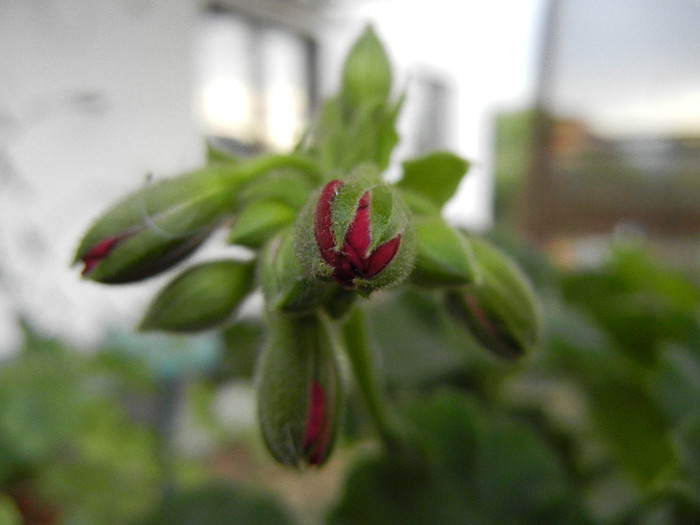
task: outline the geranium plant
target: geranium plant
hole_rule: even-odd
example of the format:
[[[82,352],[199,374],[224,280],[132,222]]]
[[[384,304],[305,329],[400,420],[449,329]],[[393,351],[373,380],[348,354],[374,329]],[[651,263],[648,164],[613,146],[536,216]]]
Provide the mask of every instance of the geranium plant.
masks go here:
[[[468,171],[469,162],[444,150],[402,161],[402,178],[390,184],[383,177],[399,138],[395,126],[404,98],[393,94],[390,62],[374,31],[368,27],[355,43],[344,64],[340,93],[326,101],[293,152],[240,159],[210,148],[208,163],[198,170],[147,185],[114,205],[91,226],[76,249],[75,262],[83,264],[83,277],[105,284],[132,283],[180,265],[217,229],[228,228],[228,243],[248,248],[252,257],[243,260],[234,257],[187,266],[158,293],[145,313],[139,329],[187,333],[224,327],[247,296],[262,289],[268,337],[257,370],[258,413],[263,437],[272,455],[281,463],[296,466],[323,464],[329,458],[340,429],[348,378],[343,376],[347,367],[384,444],[393,450],[411,446],[410,436],[385,400],[384,391],[371,354],[365,307],[379,294],[402,287],[428,288],[445,313],[466,326],[485,347],[506,358],[518,358],[537,345],[539,326],[538,308],[529,283],[511,260],[484,239],[456,228],[445,222],[440,212]]]

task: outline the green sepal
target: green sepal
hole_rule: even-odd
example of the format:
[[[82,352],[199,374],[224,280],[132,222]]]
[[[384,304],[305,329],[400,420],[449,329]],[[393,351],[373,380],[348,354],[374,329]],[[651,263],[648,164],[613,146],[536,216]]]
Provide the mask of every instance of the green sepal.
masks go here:
[[[258,417],[264,441],[273,457],[282,464],[300,467],[310,463],[309,451],[304,448],[304,438],[309,410],[311,384],[315,381],[321,385],[325,394],[325,417],[330,427],[330,433],[321,454],[313,463],[319,465],[326,461],[334,446],[341,420],[344,388],[336,355],[338,351],[338,337],[332,333],[333,328],[328,320],[316,314],[302,316],[269,318],[270,335],[262,354],[257,373]]]
[[[236,203],[243,206],[256,201],[271,200],[277,201],[297,210],[303,206],[310,192],[316,188],[320,181],[320,172],[314,170],[286,169],[273,170],[258,177],[246,184],[236,195]]]
[[[443,207],[446,202],[455,194],[460,182],[469,169],[469,162],[450,152],[434,152],[424,156],[403,162],[403,176],[397,185],[400,189],[409,190],[423,196],[439,208]]]
[[[215,327],[230,319],[238,306],[254,286],[254,263],[229,260],[221,260],[198,264],[185,270],[166,285],[152,301],[139,327],[141,331],[161,330],[175,332],[195,332]]]
[[[448,224],[439,216],[422,216],[414,219],[417,247],[415,265],[410,277],[410,282],[423,286],[459,286],[477,280],[478,274],[474,255],[469,241],[460,233]]]
[[[477,263],[479,279],[472,283],[446,292],[448,310],[456,320],[467,326],[478,341],[485,347],[497,355],[506,358],[516,358],[529,353],[537,346],[542,330],[540,307],[530,282],[513,260],[486,240],[476,236],[469,236],[469,240]]]
[[[241,245],[255,249],[259,248],[280,230],[295,221],[297,214],[295,209],[286,204],[276,201],[265,200],[254,202],[244,208],[237,215],[228,235],[228,243]]]
[[[339,286],[334,283],[313,278],[303,267],[294,250],[294,238],[292,232],[288,230],[281,233],[266,245],[261,255],[259,269],[266,309],[271,312],[290,314],[296,314],[305,313],[323,306],[338,290]]]

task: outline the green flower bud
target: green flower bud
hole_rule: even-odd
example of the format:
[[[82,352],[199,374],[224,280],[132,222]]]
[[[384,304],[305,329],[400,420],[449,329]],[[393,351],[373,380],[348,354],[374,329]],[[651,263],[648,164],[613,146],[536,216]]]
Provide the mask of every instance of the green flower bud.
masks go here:
[[[541,328],[541,320],[539,306],[530,282],[512,260],[485,240],[474,236],[469,239],[477,262],[479,279],[470,284],[448,292],[446,298],[448,309],[455,319],[467,326],[479,342],[497,355],[507,358],[516,358],[528,353],[538,344]]]
[[[181,261],[197,248],[220,223],[230,209],[232,182],[230,167],[211,166],[197,171],[150,185],[134,193],[118,203],[93,224],[83,238],[76,252],[74,262],[84,262],[83,276],[102,283],[125,283],[145,279],[169,268]]]
[[[375,180],[372,168],[360,167],[348,180],[333,180],[312,196],[310,203],[302,213],[297,225],[296,248],[303,265],[315,278],[332,279],[346,287],[355,289],[366,295],[379,288],[397,284],[410,274],[415,256],[415,237],[406,208],[390,186]]]
[[[224,219],[249,201],[241,202],[236,195],[249,183],[272,173],[289,171],[313,181],[320,179],[319,167],[312,160],[300,155],[269,155],[245,161],[213,163],[197,171],[150,185],[132,194],[114,206],[97,220],[84,236],[76,252],[74,263],[84,262],[83,276],[104,283],[124,283],[145,279],[173,266],[194,251]]]
[[[188,268],[168,284],[164,288],[151,303],[140,326],[140,330],[161,330],[177,332],[191,332],[212,328],[228,320],[245,297],[252,289],[254,284],[254,263],[228,260],[203,263]]]
[[[417,249],[415,266],[410,278],[411,282],[424,286],[456,286],[465,284],[475,280],[476,265],[471,247],[467,239],[449,225],[438,215],[420,217],[415,220],[416,241]]]
[[[338,432],[341,413],[343,387],[333,344],[333,338],[328,323],[316,315],[278,318],[273,320],[270,338],[263,352],[258,371],[258,414],[264,440],[273,457],[282,464],[295,466],[323,464],[330,455]]]
[[[260,261],[260,277],[266,306],[269,311],[289,314],[307,312],[321,306],[329,300],[337,290],[338,286],[333,283],[313,279],[302,267],[301,263],[294,250],[293,243],[294,235],[288,230],[283,232],[266,245],[262,253]]]
[[[356,109],[364,104],[380,102],[388,98],[391,88],[392,80],[391,65],[382,45],[371,26],[368,26],[358,40],[354,44],[345,61],[342,76],[342,97],[349,107]]]

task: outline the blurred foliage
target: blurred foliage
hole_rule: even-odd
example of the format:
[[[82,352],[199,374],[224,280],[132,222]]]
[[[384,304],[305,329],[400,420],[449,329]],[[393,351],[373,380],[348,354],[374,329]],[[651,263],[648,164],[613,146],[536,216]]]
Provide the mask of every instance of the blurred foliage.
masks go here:
[[[640,246],[619,245],[612,248],[608,260],[599,267],[558,272],[539,252],[519,251],[522,265],[530,269],[545,305],[546,339],[537,354],[514,366],[489,357],[466,333],[453,326],[442,310],[417,290],[391,297],[376,305],[375,330],[388,365],[385,374],[425,450],[419,459],[381,454],[359,461],[348,475],[342,499],[330,515],[330,523],[438,523],[513,524],[544,523],[682,524],[700,522],[700,487],[698,483],[700,440],[700,289],[694,279],[653,261]]]
[[[159,473],[155,452],[157,444],[152,430],[129,419],[125,405],[118,401],[128,394],[147,393],[151,386],[139,366],[104,354],[83,358],[59,341],[39,336],[24,323],[25,342],[20,354],[0,368],[0,491],[15,502],[26,523],[64,523],[69,524],[120,523],[150,506],[156,494],[154,490]]]
[[[230,465],[228,471],[211,468],[213,458],[231,448],[225,423],[213,408],[218,391],[235,381],[251,385],[256,358],[266,338],[259,318],[240,319],[221,334],[220,348],[207,336],[186,344],[175,339],[111,335],[108,348],[84,356],[59,341],[38,335],[25,324],[25,344],[20,354],[0,366],[0,515],[6,523],[117,524],[264,523],[395,524],[683,524],[700,522],[700,287],[697,281],[652,259],[642,246],[613,245],[605,263],[595,267],[563,270],[554,267],[540,251],[501,240],[495,243],[516,257],[533,280],[543,301],[546,338],[536,353],[515,363],[498,359],[484,349],[463,327],[453,322],[434,293],[417,287],[379,294],[368,306],[376,360],[397,409],[417,447],[410,450],[383,450],[369,445],[377,440],[358,401],[351,396],[337,467],[341,488],[332,498],[323,495],[325,512],[314,520],[274,480],[282,472],[261,457],[257,448],[244,442],[248,463]],[[186,455],[161,429],[163,387],[184,376],[196,387],[183,390],[203,413],[193,423],[216,437],[212,452],[190,459],[196,470],[183,470],[164,463],[183,461]],[[197,365],[164,370],[151,357],[157,348],[178,348],[179,359],[196,359]],[[298,473],[301,485],[310,473]]]
[[[494,199],[495,216],[502,221],[510,220],[510,214],[515,208],[516,200],[531,166],[532,149],[534,143],[533,130],[535,129],[536,109],[524,110],[500,113],[495,116],[493,144],[494,150]]]

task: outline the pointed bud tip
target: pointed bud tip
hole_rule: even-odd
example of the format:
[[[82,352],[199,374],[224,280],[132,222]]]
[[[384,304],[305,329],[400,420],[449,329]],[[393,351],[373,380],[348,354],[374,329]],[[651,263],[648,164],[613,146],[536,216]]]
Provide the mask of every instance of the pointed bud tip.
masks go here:
[[[318,249],[322,258],[332,269],[332,278],[347,287],[353,287],[355,279],[371,279],[387,267],[399,250],[402,237],[400,233],[370,251],[372,240],[371,194],[369,190],[362,193],[357,203],[341,244],[336,241],[334,229],[333,211],[336,198],[343,185],[343,181],[335,180],[328,183],[322,190],[316,206],[314,221],[314,233]],[[339,244],[343,245],[341,249],[336,249]]]
[[[303,446],[306,462],[310,465],[320,465],[325,461],[326,457],[327,446],[329,442],[331,427],[328,419],[326,398],[325,391],[321,384],[317,381],[313,380],[310,387],[310,398],[303,442]]]
[[[81,256],[77,258],[76,262],[82,262],[84,266],[81,272],[82,276],[87,277],[103,259],[107,257],[110,253],[128,234],[104,238],[96,244]]]

